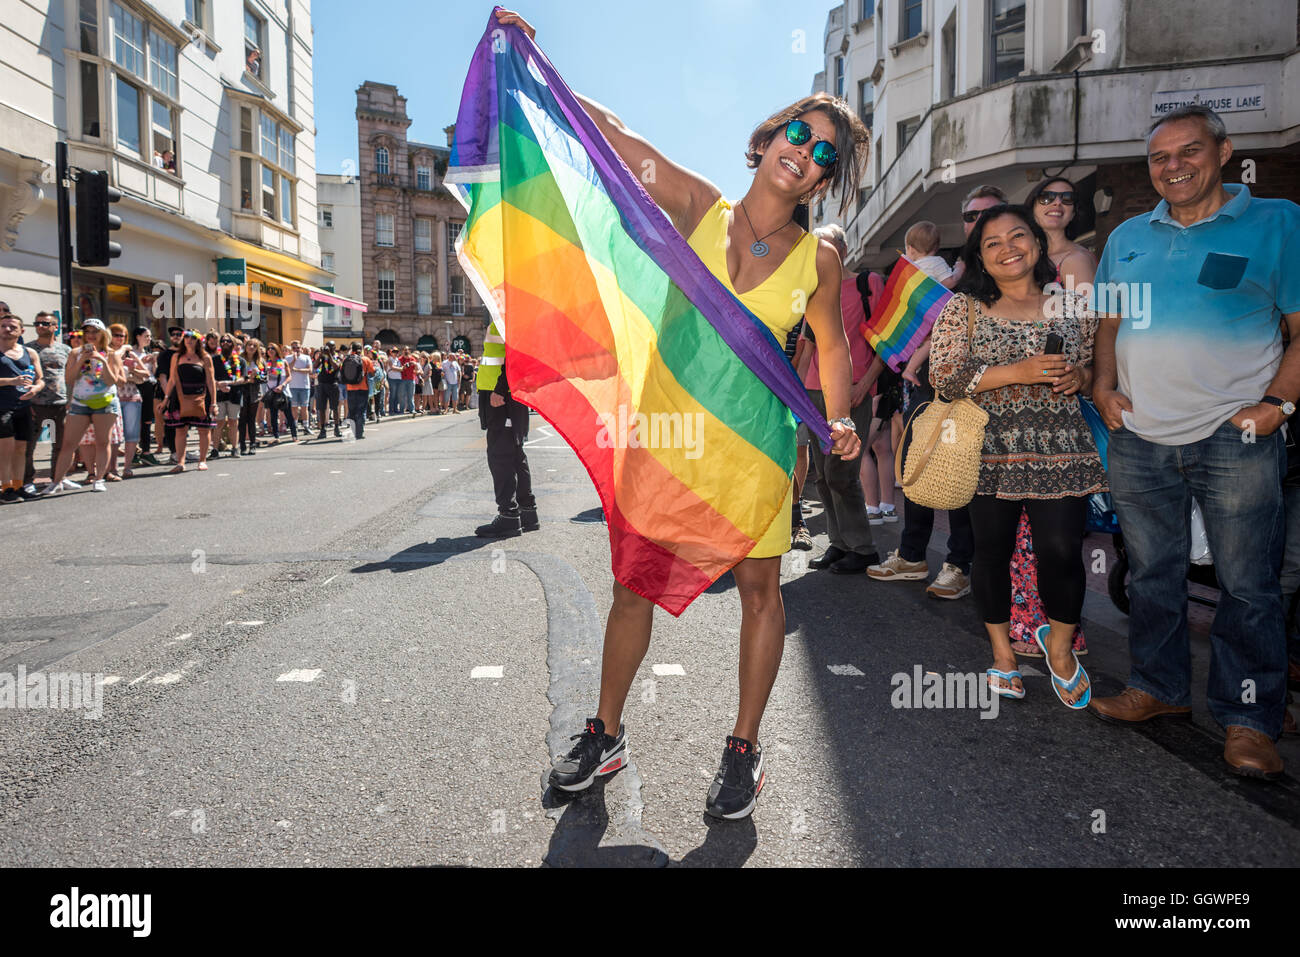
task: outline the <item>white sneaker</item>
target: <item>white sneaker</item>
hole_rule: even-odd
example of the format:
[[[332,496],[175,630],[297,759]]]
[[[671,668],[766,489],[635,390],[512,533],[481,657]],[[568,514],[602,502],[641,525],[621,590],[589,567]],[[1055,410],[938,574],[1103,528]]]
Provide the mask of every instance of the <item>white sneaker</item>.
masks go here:
[[[884,505],[883,502],[880,510],[881,520],[882,523],[896,523],[898,519],[896,508],[891,505]]]
[[[78,483],[69,479],[65,478],[61,483],[63,490],[79,490],[83,487]]]
[[[945,562],[939,574],[926,590],[927,594],[931,597],[952,600],[958,599],[971,593],[969,578],[956,566]]]
[[[55,495],[60,493],[64,490],[64,486],[62,482],[58,483],[53,483],[53,482],[46,485],[40,492],[41,495]]]
[[[92,488],[94,492],[106,492],[106,484],[104,480],[100,479],[96,479],[93,483]]]
[[[925,580],[928,576],[928,566],[926,562],[909,562],[901,558],[899,550],[895,549],[889,555],[885,561],[868,567],[867,572],[868,576],[876,580]]]

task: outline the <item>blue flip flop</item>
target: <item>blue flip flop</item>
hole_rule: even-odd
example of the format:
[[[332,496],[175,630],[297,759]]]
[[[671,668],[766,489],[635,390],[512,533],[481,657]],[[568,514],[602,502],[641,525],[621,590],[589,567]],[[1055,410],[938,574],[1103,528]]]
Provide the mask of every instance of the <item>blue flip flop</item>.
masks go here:
[[[1067,702],[1063,694],[1072,692],[1088,675],[1076,656],[1072,650],[1072,657],[1077,665],[1075,671],[1068,681],[1061,678],[1051,669],[1050,658],[1045,656],[1043,660],[1049,670],[1054,691],[1060,701],[1072,710],[1082,710],[1087,707],[1091,697],[1091,682],[1081,699],[1073,704]]]
[[[1010,687],[996,687],[990,681],[990,686],[995,693],[1002,697],[1010,698],[1018,700],[1025,698],[1025,691],[1023,687],[1023,675],[1017,670],[1004,672],[994,668],[988,668],[985,675],[1005,680],[1009,685],[1012,679],[1017,678],[1021,679],[1022,686],[1019,692]]]

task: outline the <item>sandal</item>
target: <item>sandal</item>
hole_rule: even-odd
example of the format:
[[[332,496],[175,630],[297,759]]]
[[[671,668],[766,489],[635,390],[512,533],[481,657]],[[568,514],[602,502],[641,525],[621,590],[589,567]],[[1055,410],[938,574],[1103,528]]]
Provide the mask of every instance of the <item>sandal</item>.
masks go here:
[[[128,468],[123,470],[122,477],[124,479],[129,479],[134,477],[133,469]]]
[[[104,480],[110,482],[121,482],[123,477],[115,472],[109,472],[105,475]]]
[[[1011,642],[1012,649],[1019,657],[1036,658],[1041,658],[1045,657],[1040,647],[1036,641],[1028,641],[1018,640]]]
[[[178,464],[169,470],[168,474],[179,474],[184,472],[185,468],[183,464]]]
[[[1077,656],[1072,651],[1072,657],[1076,665],[1075,671],[1068,681],[1059,677],[1051,668],[1050,659],[1046,658],[1044,660],[1050,674],[1054,691],[1060,701],[1072,710],[1085,710],[1091,698],[1091,682]],[[1088,687],[1081,698],[1072,704],[1066,701],[1064,695],[1074,691],[1083,680],[1088,680]]]
[[[1081,656],[1087,655],[1088,651],[1084,637],[1080,626],[1076,626],[1073,641],[1072,649],[1076,655]],[[1050,624],[1045,624],[1038,627],[1035,632],[1036,642],[1037,646],[1041,647],[1043,640],[1050,631]],[[1037,657],[1042,657],[1040,653]]]
[[[208,470],[208,464],[204,461],[200,461],[197,466],[197,470],[204,471]]]
[[[994,693],[1002,697],[1010,698],[1018,700],[1025,698],[1025,690],[1023,686],[1023,677],[1020,671],[1016,670],[1006,672],[993,668],[988,668],[985,674],[990,677],[989,684]],[[1006,682],[1007,686],[995,686],[991,678],[997,678]],[[1018,691],[1011,684],[1012,679],[1020,679],[1022,686]]]

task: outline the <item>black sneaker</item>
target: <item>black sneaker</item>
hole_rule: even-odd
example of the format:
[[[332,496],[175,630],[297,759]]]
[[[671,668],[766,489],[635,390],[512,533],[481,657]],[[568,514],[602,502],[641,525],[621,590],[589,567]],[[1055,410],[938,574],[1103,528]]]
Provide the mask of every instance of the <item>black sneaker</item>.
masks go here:
[[[326,433],[322,431],[316,437],[317,440],[324,440],[326,437]]]
[[[863,574],[869,566],[879,564],[879,555],[874,552],[865,556],[855,552],[851,552],[829,566],[829,571],[835,574]]]
[[[832,545],[820,557],[809,562],[809,567],[816,569],[824,569],[845,557],[847,553],[841,549]]]
[[[584,790],[597,778],[613,773],[625,765],[627,758],[625,731],[621,724],[616,738],[605,733],[603,721],[597,718],[589,718],[583,733],[570,737],[578,742],[565,757],[554,762],[550,778],[551,785],[561,790],[572,792]]]
[[[18,492],[19,496],[25,500],[35,499],[41,497],[41,493],[34,484],[26,484]]]
[[[537,530],[540,528],[537,510],[536,508],[520,508],[521,530],[525,532]]]
[[[22,498],[17,490],[11,489],[5,489],[0,495],[0,501],[7,504],[22,501]]]
[[[512,517],[498,514],[492,522],[477,527],[475,531],[476,536],[486,538],[497,538],[518,537],[522,534],[520,518]]]
[[[705,811],[712,817],[732,820],[745,818],[752,813],[765,782],[761,745],[753,744],[746,740],[729,735],[720,766],[708,794]]]

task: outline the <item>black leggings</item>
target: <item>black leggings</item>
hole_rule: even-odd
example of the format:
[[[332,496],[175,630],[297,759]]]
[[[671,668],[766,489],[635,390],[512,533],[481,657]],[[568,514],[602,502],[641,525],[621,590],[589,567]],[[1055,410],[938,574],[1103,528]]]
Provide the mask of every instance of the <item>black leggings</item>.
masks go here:
[[[1023,507],[1027,513],[1032,529],[1033,551],[1036,559],[1038,591],[1048,618],[1067,624],[1077,624],[1080,620],[1085,590],[1085,570],[1081,551],[1088,505],[1086,498],[1004,500],[987,495],[977,495],[968,506],[975,545],[971,587],[984,622],[991,624],[1007,623],[1010,619],[1012,585],[1009,565],[1015,550],[1017,529]]]
[[[238,422],[238,443],[242,451],[245,447],[245,440],[247,440],[247,447],[255,449],[257,444],[256,427],[256,422],[259,403],[258,399],[250,399],[246,393],[241,404]]]

